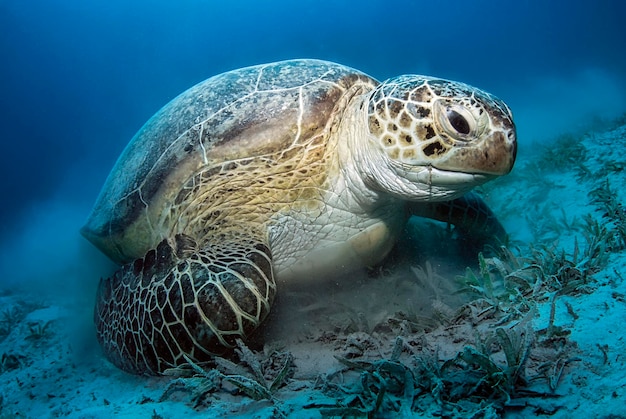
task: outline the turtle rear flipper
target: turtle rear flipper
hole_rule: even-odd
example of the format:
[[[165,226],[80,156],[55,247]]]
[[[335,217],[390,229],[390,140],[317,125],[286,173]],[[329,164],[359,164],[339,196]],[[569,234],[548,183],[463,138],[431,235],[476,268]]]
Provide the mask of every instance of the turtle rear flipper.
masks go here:
[[[269,312],[275,291],[270,251],[266,245],[253,240],[227,241],[197,250],[194,240],[185,235],[176,235],[173,241],[164,240],[142,258],[125,265],[110,278],[101,280],[98,293],[95,315],[98,339],[108,357],[115,365],[129,372],[155,374],[171,367],[185,363],[184,355],[197,362],[207,361],[215,354],[220,353],[235,343],[235,339],[243,337],[256,328]]]

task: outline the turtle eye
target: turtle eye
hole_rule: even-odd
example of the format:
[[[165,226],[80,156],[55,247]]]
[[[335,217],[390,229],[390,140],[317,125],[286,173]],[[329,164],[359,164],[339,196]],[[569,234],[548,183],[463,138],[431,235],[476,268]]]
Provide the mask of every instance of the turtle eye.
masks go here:
[[[447,111],[446,116],[452,128],[454,128],[459,134],[466,135],[470,133],[470,125],[466,118],[459,113],[451,109]]]
[[[468,108],[458,103],[450,103],[447,101],[439,100],[434,103],[433,112],[435,116],[435,122],[440,130],[452,139],[465,142],[470,141],[478,134],[479,122]]]

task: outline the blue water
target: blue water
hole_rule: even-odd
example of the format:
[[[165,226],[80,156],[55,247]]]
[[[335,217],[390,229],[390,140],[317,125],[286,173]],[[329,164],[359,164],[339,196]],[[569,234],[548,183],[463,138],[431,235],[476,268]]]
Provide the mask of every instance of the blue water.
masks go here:
[[[0,296],[14,288],[29,290],[44,301],[61,297],[71,300],[77,337],[89,340],[86,352],[97,353],[91,314],[98,277],[109,275],[115,267],[78,233],[110,169],[131,137],[155,111],[187,88],[217,73],[240,67],[290,58],[321,58],[352,66],[380,80],[405,73],[419,73],[462,81],[484,89],[504,99],[514,111],[518,127],[520,160],[564,132],[576,133],[626,113],[626,1],[622,0],[359,0],[0,0]]]
[[[80,242],[77,232],[114,161],[137,129],[161,106],[188,87],[216,73],[243,66],[296,57],[328,59],[350,65],[381,79],[404,73],[422,73],[463,81],[483,88],[508,101],[518,119],[521,154],[538,142],[566,130],[574,130],[593,117],[609,118],[626,112],[626,33],[624,27],[626,3],[620,0],[578,1],[500,1],[298,0],[265,1],[59,0],[1,0],[0,5],[0,123],[3,131],[0,170],[0,247],[3,251],[0,281],[15,283],[31,277],[55,276],[78,258]],[[15,265],[35,254],[40,260],[16,274]],[[90,265],[83,260],[85,275]]]

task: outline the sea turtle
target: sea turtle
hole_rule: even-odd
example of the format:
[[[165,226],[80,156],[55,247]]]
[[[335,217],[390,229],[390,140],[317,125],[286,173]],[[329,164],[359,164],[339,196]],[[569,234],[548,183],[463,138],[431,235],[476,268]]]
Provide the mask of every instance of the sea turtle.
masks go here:
[[[81,233],[121,267],[112,277],[100,281],[95,312],[98,339],[109,359],[122,369],[137,373],[158,374],[189,359],[203,363],[248,335],[267,317],[279,283],[309,277],[320,278],[361,265],[375,265],[387,255],[411,214],[453,222],[458,227],[478,235],[501,234],[501,226],[480,198],[466,191],[512,169],[516,153],[516,133],[510,109],[496,97],[465,84],[417,75],[406,75],[379,82],[358,70],[320,60],[291,60],[240,69],[214,76],[182,93],[154,115],[133,138],[113,168]]]

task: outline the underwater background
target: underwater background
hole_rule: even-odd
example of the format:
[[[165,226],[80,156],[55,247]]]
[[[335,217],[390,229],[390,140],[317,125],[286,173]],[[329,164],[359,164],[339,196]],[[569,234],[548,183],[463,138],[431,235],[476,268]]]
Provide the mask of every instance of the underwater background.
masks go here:
[[[0,160],[0,289],[36,292],[41,297],[72,300],[82,335],[74,337],[85,352],[94,351],[91,320],[92,304],[98,279],[114,267],[77,233],[113,164],[132,136],[158,109],[187,88],[213,75],[239,67],[292,58],[317,58],[339,62],[365,72],[380,80],[406,73],[424,74],[465,82],[497,95],[511,107],[518,127],[519,157],[523,159],[568,133],[574,135],[598,128],[626,113],[626,2],[615,0],[506,1],[312,0],[287,1],[115,0],[0,0],[0,121],[2,141]],[[518,190],[514,199],[525,200],[524,190]],[[502,187],[516,189],[515,182]]]

